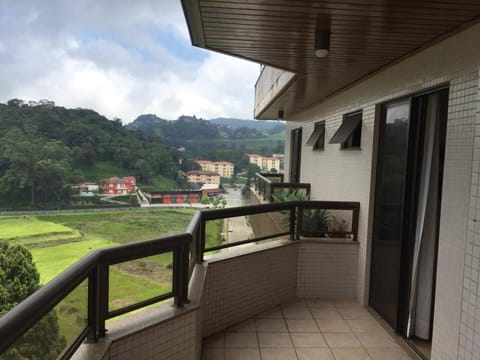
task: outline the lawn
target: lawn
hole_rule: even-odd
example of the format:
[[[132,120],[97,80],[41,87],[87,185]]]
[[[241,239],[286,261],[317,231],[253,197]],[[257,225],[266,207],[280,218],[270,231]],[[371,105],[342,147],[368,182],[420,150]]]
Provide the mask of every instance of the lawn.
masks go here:
[[[38,216],[39,219],[57,223],[79,231],[82,235],[92,238],[102,238],[110,240],[117,243],[125,243],[137,240],[149,239],[176,234],[184,232],[195,210],[187,209],[160,209],[158,210],[142,210],[124,211],[85,213],[79,213]]]
[[[81,168],[81,169],[85,176],[89,181],[94,181],[107,178],[117,176],[115,177],[120,177],[132,175],[130,170],[125,169],[117,166],[109,162],[101,161],[97,161],[94,166],[85,167]]]
[[[45,238],[60,236],[67,238],[75,238],[81,236],[77,231],[64,225],[47,221],[43,221],[31,216],[7,216],[5,217],[0,217],[0,240],[13,240],[18,243],[25,244],[29,241],[36,242],[35,238],[39,241],[45,241]]]
[[[34,261],[40,274],[40,278],[41,284],[45,284],[78,260],[87,254],[93,249],[106,247],[116,245],[116,243],[112,241],[103,239],[97,239],[95,240],[87,240],[45,247],[35,247],[29,249],[32,255]]]

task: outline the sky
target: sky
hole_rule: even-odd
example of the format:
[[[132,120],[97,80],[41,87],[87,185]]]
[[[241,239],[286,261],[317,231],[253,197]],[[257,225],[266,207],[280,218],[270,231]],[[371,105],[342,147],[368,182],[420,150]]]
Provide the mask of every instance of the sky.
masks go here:
[[[4,103],[13,98],[28,100],[48,99],[68,108],[90,108],[109,118],[119,118],[126,124],[141,114],[155,114],[166,119],[175,119],[182,114],[206,118],[222,117],[253,118],[254,84],[261,68],[257,64],[192,47],[180,0],[0,0],[0,102]]]

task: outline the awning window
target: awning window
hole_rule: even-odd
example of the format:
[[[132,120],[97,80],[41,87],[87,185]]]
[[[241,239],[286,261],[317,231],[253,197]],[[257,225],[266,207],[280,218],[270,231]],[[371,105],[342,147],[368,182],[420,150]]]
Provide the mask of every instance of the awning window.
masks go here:
[[[356,129],[361,126],[362,116],[362,112],[357,112],[350,114],[344,116],[343,122],[339,129],[336,132],[329,142],[330,144],[334,144],[338,143],[342,144],[346,143],[349,138],[352,137]]]
[[[313,146],[313,149],[323,149],[324,147],[325,133],[325,122],[323,121],[315,124],[314,130],[309,138],[306,143],[308,145]]]

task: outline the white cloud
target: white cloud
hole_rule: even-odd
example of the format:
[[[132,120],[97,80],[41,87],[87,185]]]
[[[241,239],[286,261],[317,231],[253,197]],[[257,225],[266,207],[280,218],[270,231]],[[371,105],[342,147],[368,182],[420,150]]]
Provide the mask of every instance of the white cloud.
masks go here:
[[[10,0],[9,15],[0,19],[0,78],[0,101],[4,102],[11,98],[36,99],[48,98],[63,106],[92,108],[110,118],[119,117],[128,122],[143,113],[154,113],[167,118],[175,118],[182,114],[194,114],[206,118],[225,116],[251,118],[253,109],[253,86],[259,71],[258,65],[222,55],[190,49],[187,29],[179,0],[107,1],[81,0],[75,1],[51,0],[41,6],[34,0]],[[175,38],[170,43],[161,36],[163,30]],[[0,6],[0,12],[8,8]]]

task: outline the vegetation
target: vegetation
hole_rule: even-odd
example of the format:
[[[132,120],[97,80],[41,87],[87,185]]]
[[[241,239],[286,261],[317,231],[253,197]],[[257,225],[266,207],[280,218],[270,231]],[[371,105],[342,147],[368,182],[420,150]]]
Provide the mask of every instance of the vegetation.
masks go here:
[[[12,244],[6,241],[0,241],[0,316],[5,313],[39,288],[40,284],[39,279],[39,274],[32,260],[32,256],[25,247],[18,245]],[[45,316],[41,320],[1,357],[5,360],[28,359],[56,359],[65,346],[66,342],[65,338],[60,335],[56,312],[52,311]]]
[[[17,208],[27,204],[34,208],[40,204],[54,204],[53,208],[64,208],[70,205],[71,193],[69,184],[86,180],[99,180],[108,176],[135,175],[139,183],[148,184],[156,177],[160,175],[175,182],[184,181],[179,176],[179,153],[163,145],[161,139],[155,136],[145,136],[137,131],[130,131],[124,128],[120,120],[110,120],[91,110],[81,109],[68,109],[50,104],[30,106],[17,98],[0,105],[0,206]]]
[[[277,122],[261,122],[232,119],[215,119],[211,120],[198,119],[194,116],[182,116],[174,121],[165,120],[153,115],[141,115],[134,121],[126,126],[130,129],[140,131],[146,136],[153,135],[161,137],[165,144],[177,147],[184,147],[187,157],[213,159],[209,158],[210,152],[217,150],[226,150],[235,151],[245,156],[248,153],[259,153],[263,155],[270,155],[274,153],[284,153],[285,124]],[[222,158],[218,160],[234,162],[239,172],[245,168],[233,158]]]

